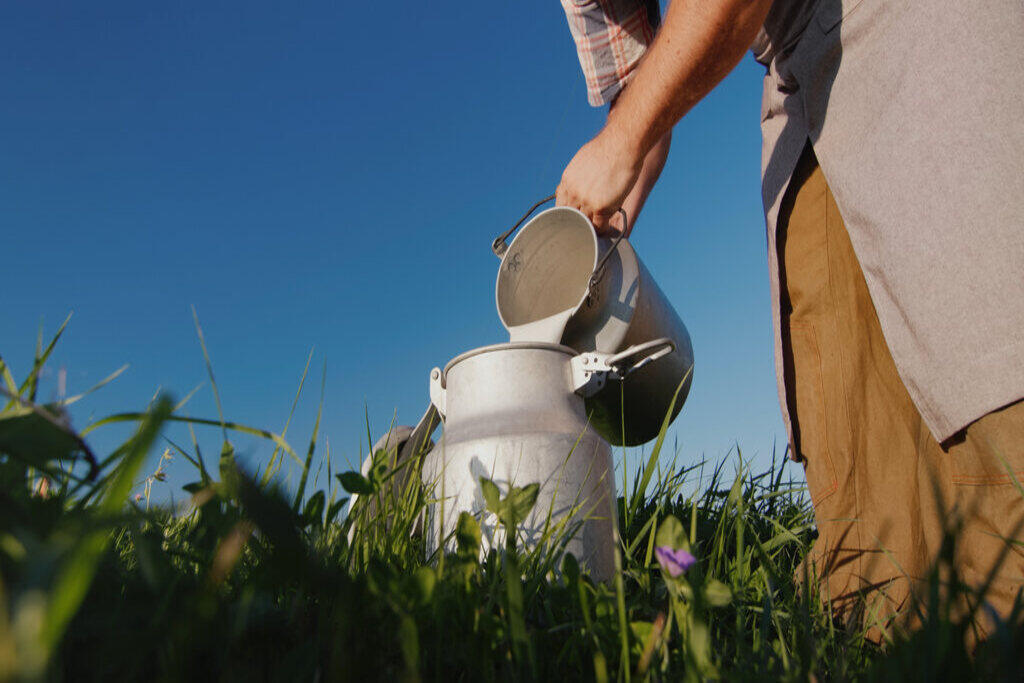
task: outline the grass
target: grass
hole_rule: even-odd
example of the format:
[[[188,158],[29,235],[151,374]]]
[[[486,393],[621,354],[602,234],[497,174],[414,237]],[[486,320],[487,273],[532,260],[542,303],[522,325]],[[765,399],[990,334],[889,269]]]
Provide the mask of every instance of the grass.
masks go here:
[[[860,625],[841,623],[823,606],[801,568],[815,535],[808,499],[783,460],[758,473],[738,456],[729,463],[683,465],[656,446],[640,469],[623,480],[618,506],[620,536],[616,577],[610,584],[594,583],[571,555],[561,556],[556,533],[530,551],[510,533],[505,548],[480,555],[480,525],[466,514],[459,519],[450,552],[427,557],[425,540],[415,530],[432,494],[415,475],[400,479],[387,453],[380,452],[368,474],[330,472],[329,454],[317,452],[317,427],[301,458],[282,435],[227,421],[184,417],[181,406],[162,396],[140,412],[114,415],[93,425],[134,422],[136,431],[112,452],[98,457],[68,422],[65,403],[36,405],[39,372],[53,349],[39,344],[33,368],[20,385],[0,359],[0,379],[6,400],[0,419],[0,680],[243,680],[322,681],[345,680],[765,680],[938,679],[1019,680],[1024,633],[1007,623],[973,654],[964,643],[971,617],[954,618],[948,606],[967,590],[953,581],[948,591],[932,590],[919,630],[895,633],[882,647],[867,641]],[[191,464],[196,479],[184,487],[191,499],[177,510],[149,503],[149,486],[163,478],[164,457],[153,475],[142,475],[147,458],[163,451]],[[239,467],[230,438],[238,432],[265,437],[272,452],[258,475]],[[512,529],[532,502],[529,487],[490,497],[490,506]],[[658,566],[654,548],[665,545],[692,551],[697,564],[675,578]],[[219,453],[215,464],[201,448],[192,426],[218,426]],[[170,443],[163,435],[171,422],[189,423],[191,444]],[[298,488],[284,490],[282,461],[301,468]],[[308,477],[322,461],[330,476],[322,488]],[[358,493],[361,503],[345,514],[348,491]],[[937,566],[935,576],[954,577],[948,564]]]

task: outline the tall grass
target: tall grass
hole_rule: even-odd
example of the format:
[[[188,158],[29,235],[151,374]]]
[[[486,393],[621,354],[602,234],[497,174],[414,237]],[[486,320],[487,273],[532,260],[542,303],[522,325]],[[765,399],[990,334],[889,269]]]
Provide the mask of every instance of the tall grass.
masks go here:
[[[448,550],[428,556],[419,523],[434,494],[419,478],[420,455],[397,465],[392,452],[380,451],[367,473],[341,472],[319,487],[308,475],[330,454],[320,452],[317,426],[301,458],[282,435],[227,420],[188,418],[172,400],[161,396],[143,411],[116,415],[94,424],[135,423],[135,434],[100,458],[67,420],[66,403],[37,405],[38,376],[54,345],[39,346],[30,374],[19,384],[0,359],[0,378],[7,401],[0,419],[0,680],[617,680],[825,680],[913,678],[1016,679],[1024,642],[1021,627],[1006,624],[974,654],[964,638],[970,625],[946,608],[957,592],[934,591],[921,629],[895,633],[883,648],[870,643],[857,623],[841,624],[823,605],[801,563],[815,539],[812,510],[784,459],[757,473],[738,453],[730,462],[685,465],[657,444],[639,470],[625,476],[618,504],[618,570],[611,584],[593,582],[572,556],[560,553],[566,535],[556,530],[531,549],[516,540],[515,525],[532,502],[529,487],[491,496],[490,507],[510,529],[505,547],[481,554],[480,526],[470,515],[460,516]],[[147,454],[168,450],[194,470],[187,504],[176,511],[135,497],[155,480],[141,473]],[[272,453],[258,475],[239,466],[230,438],[238,432],[266,438]],[[697,563],[676,577],[658,565],[656,548],[688,549]],[[205,458],[193,428],[217,427],[220,450],[215,464]],[[171,421],[190,424],[191,444],[174,443],[161,436]],[[284,457],[300,468],[299,486],[285,491],[281,475]],[[345,514],[349,493],[358,493],[359,502]]]

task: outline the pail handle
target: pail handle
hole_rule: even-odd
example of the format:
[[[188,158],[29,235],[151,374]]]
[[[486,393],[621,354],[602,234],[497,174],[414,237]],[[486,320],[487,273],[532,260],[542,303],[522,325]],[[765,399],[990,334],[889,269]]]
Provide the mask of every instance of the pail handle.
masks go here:
[[[554,199],[556,195],[553,194],[535,203],[511,228],[494,239],[492,243],[492,250],[499,259],[503,257],[508,247],[506,240],[514,231],[520,227],[534,211],[542,205]]]
[[[619,353],[608,357],[605,362],[620,378],[624,378],[648,364],[661,358],[675,351],[676,346],[673,340],[667,337],[663,337],[643,343],[634,345]],[[640,359],[631,365],[627,364],[624,369],[622,362],[642,355]],[[653,349],[659,349],[648,355],[643,355]]]
[[[492,250],[499,259],[503,258],[508,248],[506,241],[530,216],[534,212],[542,205],[554,199],[556,195],[553,194],[538,201],[509,229],[494,239],[492,243]],[[611,253],[615,251],[626,234],[626,229],[628,225],[628,218],[624,209],[620,207],[617,211],[623,218],[623,229],[614,240],[611,247],[602,257],[595,268],[588,284],[588,290],[593,288],[600,280]]]
[[[615,239],[610,247],[602,257],[598,263],[588,283],[588,291],[592,291],[594,287],[598,284],[602,276],[608,260],[613,252],[615,252],[626,233],[626,227],[628,224],[628,218],[624,209],[620,208],[616,211],[622,214],[623,218],[623,229]]]

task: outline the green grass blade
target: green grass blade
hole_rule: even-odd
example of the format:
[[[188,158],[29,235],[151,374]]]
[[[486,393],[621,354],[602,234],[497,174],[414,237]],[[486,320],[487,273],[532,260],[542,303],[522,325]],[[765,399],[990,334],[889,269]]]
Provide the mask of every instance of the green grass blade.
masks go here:
[[[213,372],[212,364],[198,318],[197,312],[194,304],[191,308],[197,335],[200,343],[203,354],[207,372],[210,379],[218,412],[224,440],[227,441],[227,430],[225,425],[224,416],[218,389]]]
[[[282,438],[286,437],[287,432],[301,395],[305,380],[307,376],[315,348],[311,348],[309,352],[305,366],[285,424],[281,434]],[[279,467],[280,448],[275,447],[268,462],[266,469],[261,480],[261,486],[267,486]]]
[[[0,355],[0,376],[7,391],[12,396],[16,396],[19,394],[18,387],[10,371],[9,367]]]
[[[302,462],[288,443],[280,436],[268,430],[260,429],[229,421],[215,420],[184,416],[169,415],[165,421],[210,426],[219,426],[226,430],[234,431],[260,437],[271,441],[292,457],[300,466]],[[149,413],[127,412],[112,415],[95,422],[83,431],[83,435],[89,433],[102,426],[118,423],[144,420]]]
[[[316,445],[322,413],[326,380],[326,361],[323,367],[320,398],[317,414],[301,475],[299,484],[293,505],[293,509],[297,512],[299,511],[305,492],[308,475]]]
[[[42,350],[42,328],[40,327],[35,356],[32,370],[15,393],[21,396],[27,393],[30,401],[35,401],[38,384],[38,376],[68,324],[74,312],[71,312],[65,319],[51,339],[45,350]],[[7,406],[11,405],[10,401]]]
[[[52,653],[82,602],[94,577],[100,559],[111,539],[108,527],[89,532],[80,542],[59,571],[51,591],[41,635],[45,651]],[[127,499],[139,470],[162,425],[169,415],[173,406],[167,398],[160,400],[151,412],[145,416],[113,478],[98,505],[98,512],[109,519],[118,513]]]
[[[125,364],[106,377],[101,380],[90,388],[83,392],[74,396],[62,400],[59,403],[64,406],[70,405],[80,400],[84,397],[98,390],[115,379],[128,369],[129,365]]]
[[[636,486],[628,506],[627,520],[633,517],[645,495],[647,488],[654,473],[667,432],[673,416],[674,407],[680,393],[689,378],[692,371],[692,366],[685,374],[676,391],[670,403],[655,443],[640,481]]]

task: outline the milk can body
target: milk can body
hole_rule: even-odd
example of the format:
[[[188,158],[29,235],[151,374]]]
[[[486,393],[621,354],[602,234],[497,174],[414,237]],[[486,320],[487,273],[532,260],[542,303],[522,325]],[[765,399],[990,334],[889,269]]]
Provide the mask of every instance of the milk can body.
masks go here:
[[[556,536],[573,534],[566,547],[599,581],[612,577],[615,547],[613,471],[610,446],[588,425],[583,397],[574,392],[570,362],[576,354],[572,349],[555,344],[511,343],[485,347],[464,353],[432,376],[432,399],[444,418],[444,436],[424,461],[423,479],[441,502],[431,507],[425,529],[429,552],[454,530],[459,513],[466,510],[480,519],[484,549],[505,546],[505,532],[494,515],[487,512],[480,481],[481,477],[494,481],[504,498],[510,488],[539,483],[538,501],[517,531],[520,544],[532,548],[542,541],[546,526]]]

